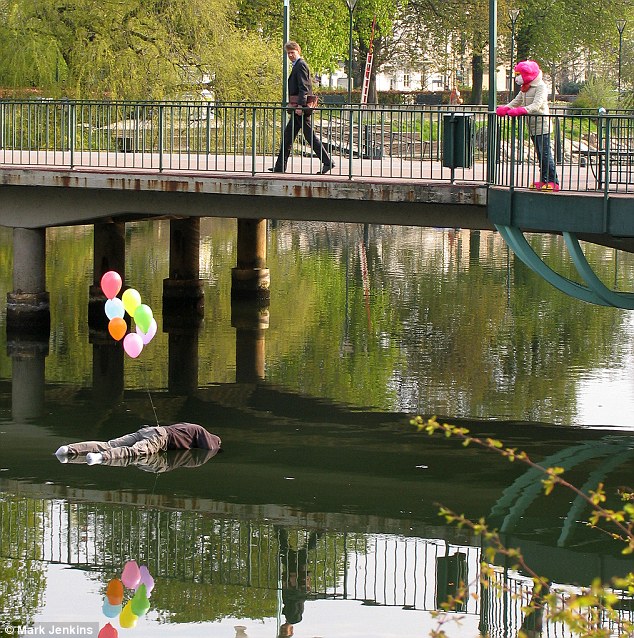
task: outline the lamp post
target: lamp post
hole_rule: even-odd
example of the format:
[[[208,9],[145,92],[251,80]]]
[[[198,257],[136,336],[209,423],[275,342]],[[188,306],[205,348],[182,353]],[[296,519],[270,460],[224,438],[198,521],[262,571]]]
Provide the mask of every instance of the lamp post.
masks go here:
[[[510,63],[510,68],[509,89],[510,97],[512,97],[513,91],[513,79],[514,59],[515,37],[515,32],[516,24],[520,11],[519,9],[511,9],[507,12],[511,21],[511,40]]]
[[[290,25],[290,0],[284,0],[283,5],[283,60],[282,86],[283,92],[282,103],[287,105],[288,99],[288,89],[287,85],[288,67],[288,58],[284,46],[289,39]]]
[[[626,19],[620,19],[616,21],[616,25],[619,33],[619,51],[618,74],[618,88],[619,100],[621,96],[621,83],[622,61],[622,46],[623,32],[626,25]]]
[[[352,68],[353,46],[353,13],[358,0],[345,0],[349,11],[349,48],[348,71],[348,104],[351,104],[352,84]]]

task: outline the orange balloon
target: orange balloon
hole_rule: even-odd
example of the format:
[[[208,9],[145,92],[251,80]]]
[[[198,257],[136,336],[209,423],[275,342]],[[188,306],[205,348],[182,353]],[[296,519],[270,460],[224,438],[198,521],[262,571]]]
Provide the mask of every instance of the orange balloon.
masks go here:
[[[109,581],[106,591],[106,594],[108,601],[111,605],[118,605],[122,603],[124,592],[123,584],[118,578],[114,578]]]
[[[109,321],[108,328],[109,333],[114,339],[118,341],[122,339],[125,335],[127,330],[127,325],[124,319],[119,317],[115,317]]]

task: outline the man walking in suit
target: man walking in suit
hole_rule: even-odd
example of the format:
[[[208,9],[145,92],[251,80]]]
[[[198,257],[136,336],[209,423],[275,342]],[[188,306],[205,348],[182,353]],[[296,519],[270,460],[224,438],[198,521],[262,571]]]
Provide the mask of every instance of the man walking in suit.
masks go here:
[[[287,55],[292,64],[292,70],[288,79],[289,108],[290,116],[284,132],[281,147],[274,167],[268,170],[275,172],[285,172],[293,143],[301,129],[304,137],[311,147],[315,155],[321,160],[322,164],[319,174],[327,174],[335,165],[312,128],[311,117],[312,110],[307,107],[307,98],[312,95],[312,85],[309,67],[301,55],[301,49],[298,43],[290,41],[284,45]]]

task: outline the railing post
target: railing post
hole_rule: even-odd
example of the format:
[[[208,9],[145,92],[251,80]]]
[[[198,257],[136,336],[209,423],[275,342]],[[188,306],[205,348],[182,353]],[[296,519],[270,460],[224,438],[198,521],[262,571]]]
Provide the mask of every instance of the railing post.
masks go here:
[[[164,105],[160,104],[159,107],[159,118],[158,137],[159,167],[159,171],[162,172],[163,168],[163,141],[164,119]]]
[[[487,181],[490,185],[495,183],[496,176],[498,148],[497,139],[497,117],[495,111],[489,111],[488,115],[487,130]]]
[[[252,158],[252,175],[256,175],[256,124],[257,106],[254,105],[252,108],[252,137],[251,141],[252,145],[252,150],[251,154]]]
[[[69,102],[68,109],[68,139],[70,155],[70,169],[74,168],[74,154],[76,138],[76,129],[75,125],[76,121],[76,104],[73,100],[73,102]]]

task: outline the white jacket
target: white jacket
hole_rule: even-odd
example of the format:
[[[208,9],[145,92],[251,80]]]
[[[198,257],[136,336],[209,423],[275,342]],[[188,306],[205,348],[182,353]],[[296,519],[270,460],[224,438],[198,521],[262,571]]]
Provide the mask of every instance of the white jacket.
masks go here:
[[[511,108],[521,107],[525,107],[529,115],[540,115],[549,116],[548,95],[548,88],[543,79],[541,70],[537,77],[531,82],[528,91],[519,91],[514,99],[506,105]],[[528,123],[530,135],[550,134],[550,118],[546,117],[528,117]]]

